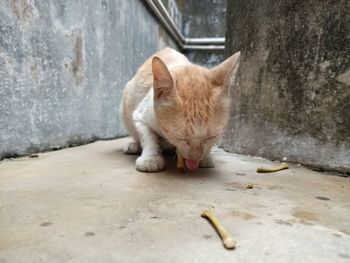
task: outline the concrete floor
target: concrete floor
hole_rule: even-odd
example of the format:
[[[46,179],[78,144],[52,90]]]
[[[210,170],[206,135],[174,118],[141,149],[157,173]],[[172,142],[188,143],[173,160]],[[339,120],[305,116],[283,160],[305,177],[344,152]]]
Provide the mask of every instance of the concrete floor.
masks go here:
[[[261,165],[268,166],[277,164],[270,161],[215,150],[216,168],[198,170],[194,173],[181,173],[175,169],[175,160],[169,158],[167,170],[157,174],[146,174],[137,172],[134,167],[135,156],[125,156],[121,150],[129,138],[119,140],[98,142],[84,146],[40,154],[38,158],[21,158],[0,162],[0,262],[175,262],[350,262],[350,179],[319,173],[294,165],[288,170],[269,174],[256,174],[256,167]],[[239,246],[231,251],[225,249],[213,228],[200,214],[205,209],[213,210],[227,229],[239,239]],[[254,189],[246,189],[246,184],[254,184]]]

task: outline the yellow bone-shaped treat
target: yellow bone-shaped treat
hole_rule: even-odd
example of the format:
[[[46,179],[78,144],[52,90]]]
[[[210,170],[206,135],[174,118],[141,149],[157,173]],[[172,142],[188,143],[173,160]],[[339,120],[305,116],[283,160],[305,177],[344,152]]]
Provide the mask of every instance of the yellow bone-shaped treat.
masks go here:
[[[282,163],[282,164],[276,167],[270,168],[258,167],[257,170],[258,173],[263,173],[276,172],[281,170],[288,169],[289,167],[287,163]]]
[[[177,168],[180,169],[185,169],[185,159],[178,151],[177,153]]]
[[[203,218],[207,218],[212,224],[219,234],[222,240],[224,246],[228,249],[234,249],[237,245],[237,239],[232,237],[225,229],[221,224],[216,216],[211,212],[207,210],[204,210],[201,215]]]

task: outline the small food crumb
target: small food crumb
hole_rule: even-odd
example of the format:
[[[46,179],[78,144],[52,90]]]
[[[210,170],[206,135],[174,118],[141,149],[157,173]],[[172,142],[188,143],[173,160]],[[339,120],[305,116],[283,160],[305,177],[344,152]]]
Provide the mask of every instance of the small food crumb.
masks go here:
[[[251,184],[247,184],[246,187],[246,189],[253,189],[253,185]]]

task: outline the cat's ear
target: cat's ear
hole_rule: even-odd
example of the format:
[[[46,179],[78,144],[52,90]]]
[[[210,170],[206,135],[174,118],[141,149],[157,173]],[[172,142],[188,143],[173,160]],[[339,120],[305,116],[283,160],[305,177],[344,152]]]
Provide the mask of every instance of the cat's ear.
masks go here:
[[[171,95],[173,93],[174,87],[174,82],[172,77],[167,67],[164,63],[159,57],[155,56],[152,60],[153,83],[154,95],[154,99],[159,101],[163,101],[168,99]]]
[[[212,76],[216,86],[224,86],[224,84],[228,81],[232,80],[235,76],[239,67],[240,61],[241,52],[236,52],[236,53],[211,70]],[[230,83],[227,84],[230,86]]]

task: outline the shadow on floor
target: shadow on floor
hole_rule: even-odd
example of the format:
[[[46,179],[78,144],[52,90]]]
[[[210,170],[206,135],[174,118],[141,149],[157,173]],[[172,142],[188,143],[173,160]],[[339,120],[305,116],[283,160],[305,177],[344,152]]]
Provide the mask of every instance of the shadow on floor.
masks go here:
[[[156,173],[144,173],[136,171],[137,172],[143,174],[155,176],[162,176],[181,177],[185,180],[190,180],[204,178],[213,178],[219,175],[215,168],[200,168],[194,171],[188,172],[190,171],[183,171],[178,169],[176,165],[177,164],[176,153],[171,151],[163,152],[164,159],[165,157],[166,166],[164,170],[160,172]],[[139,155],[125,155],[122,149],[117,149],[108,153],[108,155],[117,160],[117,159],[129,164],[135,168],[135,162]]]

